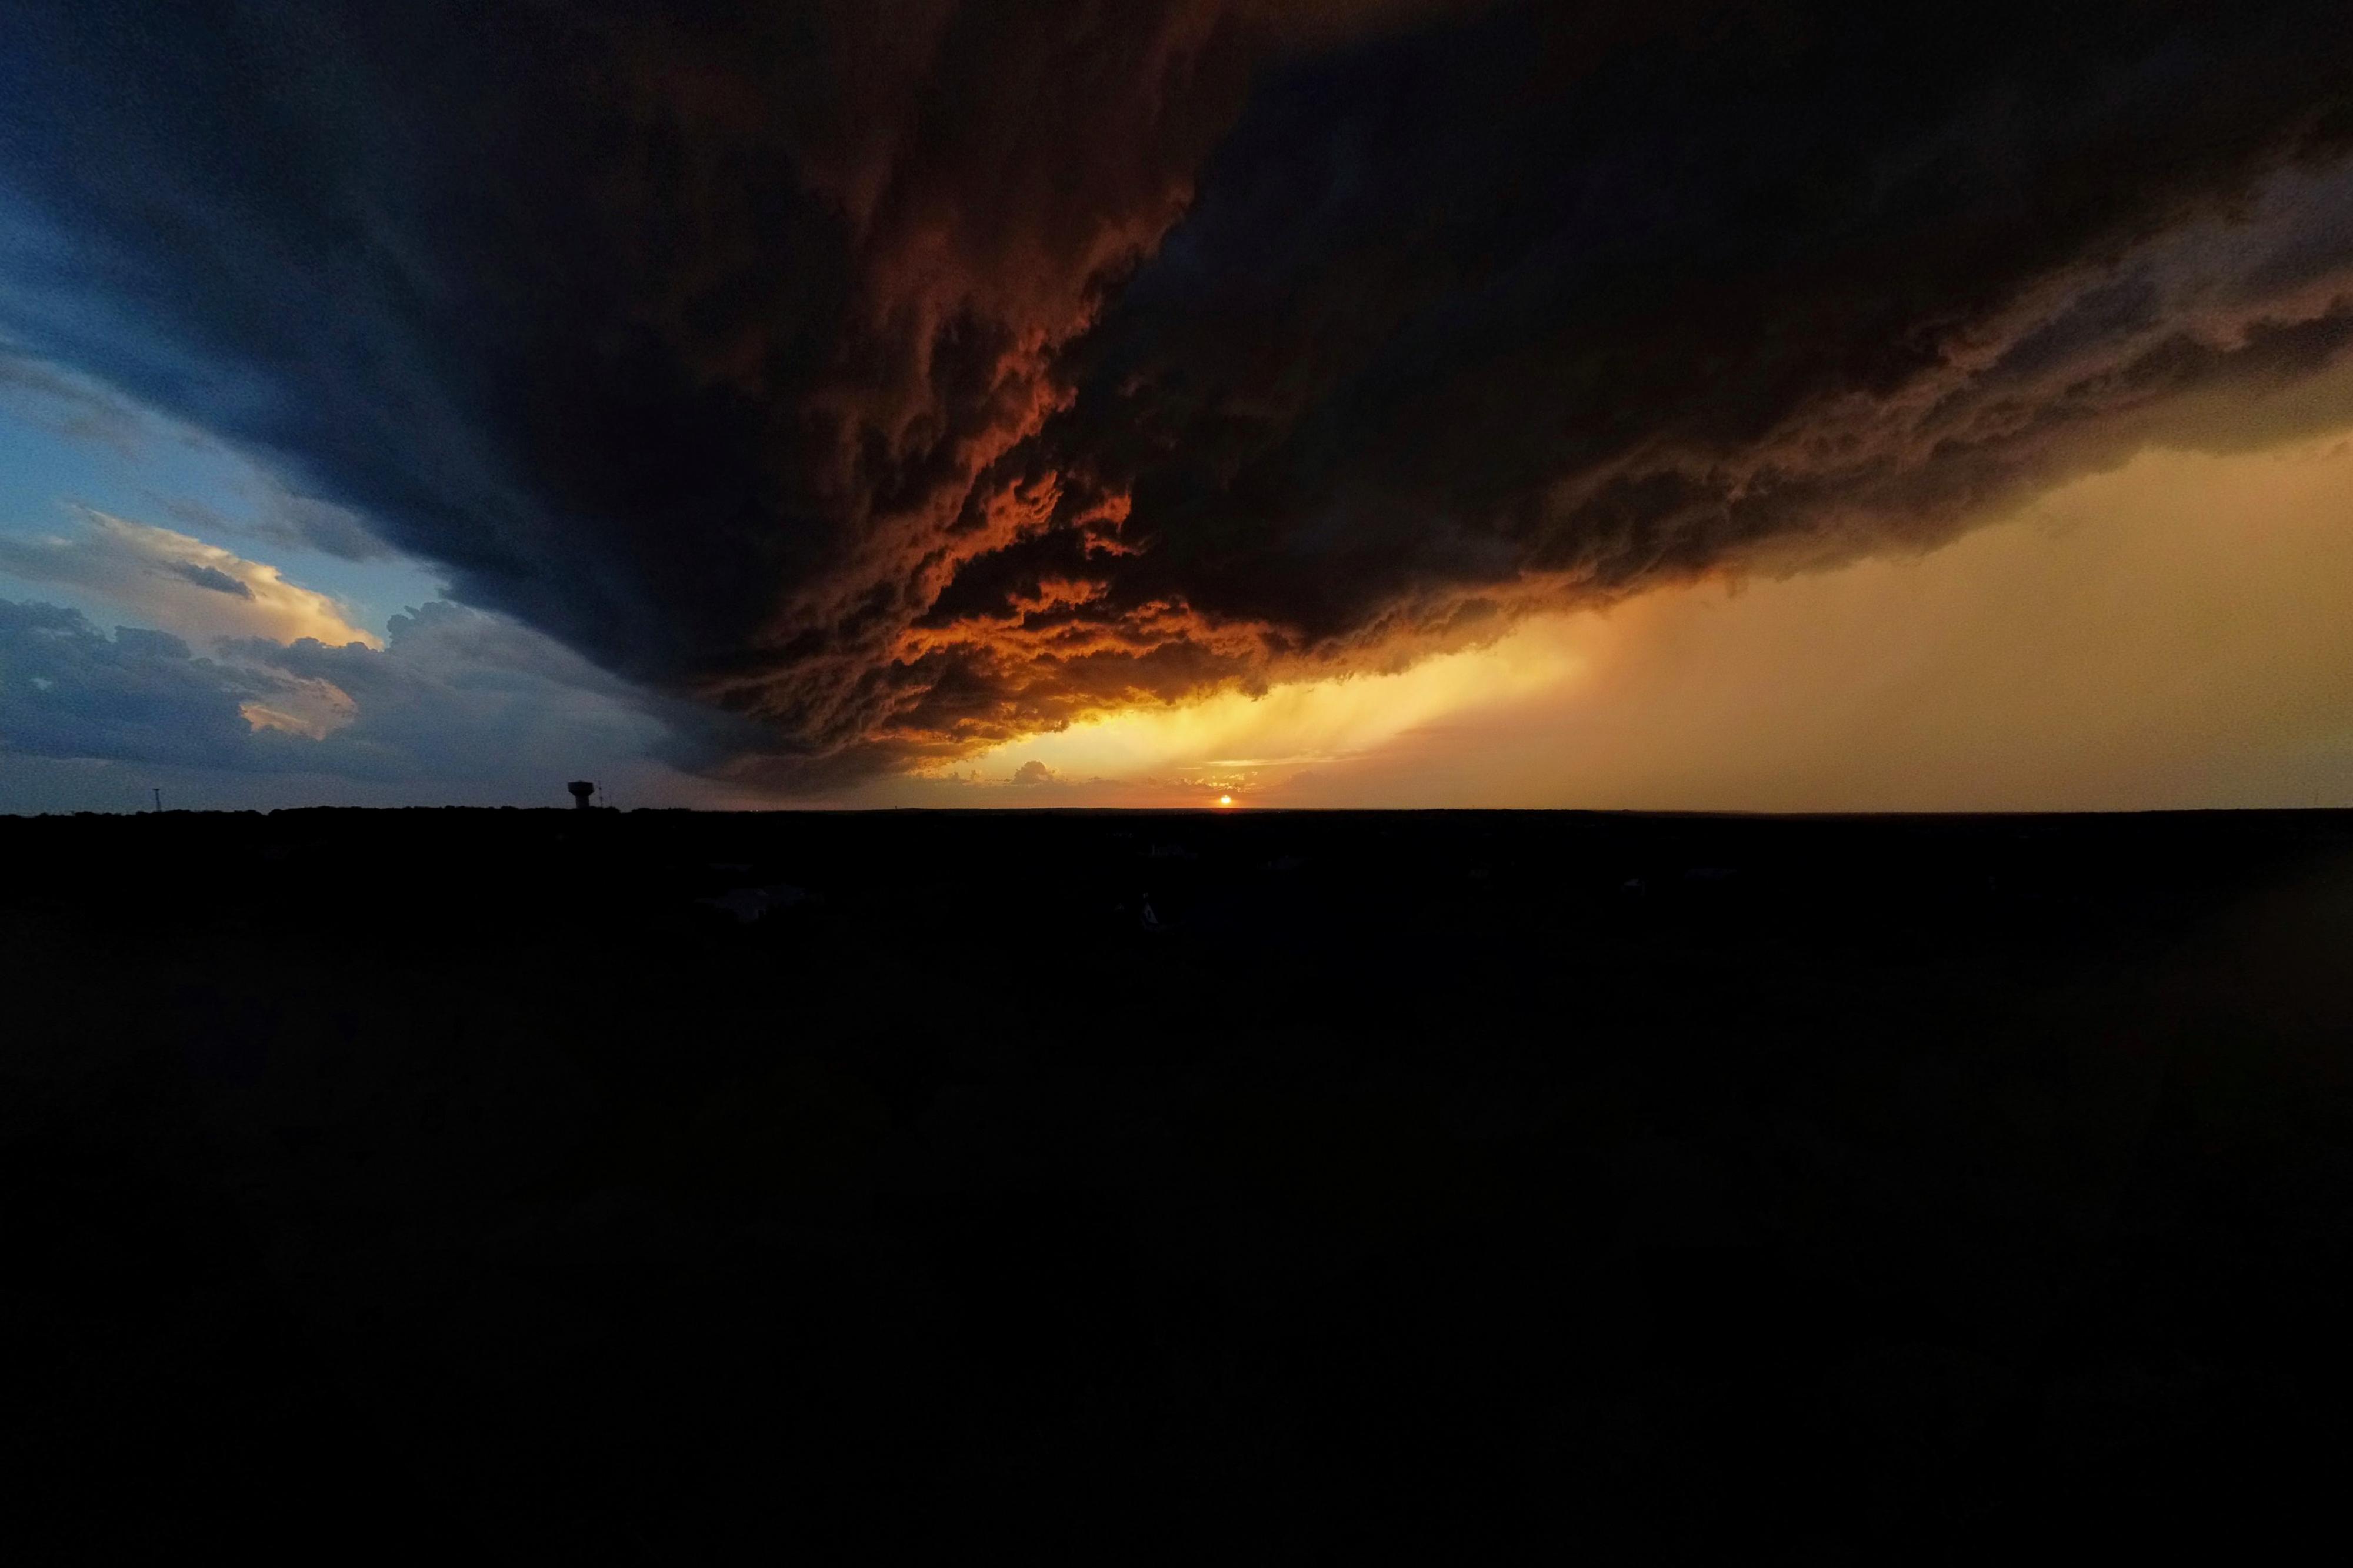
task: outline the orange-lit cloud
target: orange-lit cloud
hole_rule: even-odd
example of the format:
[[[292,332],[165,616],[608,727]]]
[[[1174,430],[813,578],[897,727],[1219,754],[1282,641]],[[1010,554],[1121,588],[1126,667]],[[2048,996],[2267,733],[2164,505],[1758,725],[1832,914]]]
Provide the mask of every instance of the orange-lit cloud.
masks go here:
[[[239,713],[254,730],[268,730],[319,741],[352,724],[358,716],[357,705],[350,694],[328,680],[288,679],[278,684],[266,698],[249,699],[239,705]]]

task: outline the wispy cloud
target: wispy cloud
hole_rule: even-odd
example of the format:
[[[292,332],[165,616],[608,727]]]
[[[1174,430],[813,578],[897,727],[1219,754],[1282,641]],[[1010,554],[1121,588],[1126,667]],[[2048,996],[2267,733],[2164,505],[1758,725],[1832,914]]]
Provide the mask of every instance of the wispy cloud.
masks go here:
[[[0,407],[43,429],[73,441],[100,446],[121,456],[136,458],[151,436],[153,421],[122,399],[84,378],[74,376],[40,359],[0,347]]]

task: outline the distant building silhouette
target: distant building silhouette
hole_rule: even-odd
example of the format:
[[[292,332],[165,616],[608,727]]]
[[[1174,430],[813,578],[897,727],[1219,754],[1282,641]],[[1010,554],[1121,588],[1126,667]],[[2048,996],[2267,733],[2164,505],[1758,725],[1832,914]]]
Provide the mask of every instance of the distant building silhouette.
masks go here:
[[[575,781],[568,784],[567,788],[575,799],[576,808],[583,810],[592,809],[592,798],[596,790],[595,783],[585,781]]]

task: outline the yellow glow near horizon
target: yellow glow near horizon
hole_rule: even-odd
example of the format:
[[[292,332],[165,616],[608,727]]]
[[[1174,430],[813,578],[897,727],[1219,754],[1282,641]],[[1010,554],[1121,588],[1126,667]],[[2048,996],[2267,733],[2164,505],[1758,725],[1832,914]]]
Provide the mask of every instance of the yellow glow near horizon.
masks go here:
[[[1013,742],[975,759],[983,776],[1008,775],[1032,760],[1042,763],[1059,777],[1160,781],[1184,792],[1209,790],[1225,796],[1262,778],[1284,777],[1377,749],[1406,732],[1461,714],[1522,700],[1576,683],[1584,669],[1583,655],[1528,624],[1487,647],[1439,656],[1395,674],[1365,673],[1277,687],[1257,697],[1231,691],[1189,706],[1134,709],[1075,724],[1064,731]]]
[[[1732,810],[2043,809],[2353,803],[2353,433],[2341,432],[2238,453],[2152,450],[2118,468],[2073,480],[1940,548],[1803,574],[1663,588],[1612,609],[1531,619],[1490,647],[1431,658],[1398,674],[1363,674],[1120,713],[1010,744],[977,760],[981,777],[1001,779],[1034,760],[1075,788],[1111,780],[1104,804],[1176,805],[1250,792],[1257,804],[1293,805],[1523,805]]]

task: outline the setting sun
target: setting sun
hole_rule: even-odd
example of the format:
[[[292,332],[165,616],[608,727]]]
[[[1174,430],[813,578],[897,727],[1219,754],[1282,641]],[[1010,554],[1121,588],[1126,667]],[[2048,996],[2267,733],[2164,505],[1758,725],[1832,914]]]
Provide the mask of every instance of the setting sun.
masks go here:
[[[1230,807],[1234,803],[1233,797],[1229,795],[1221,795],[1219,798],[1217,804],[1221,807]]]

